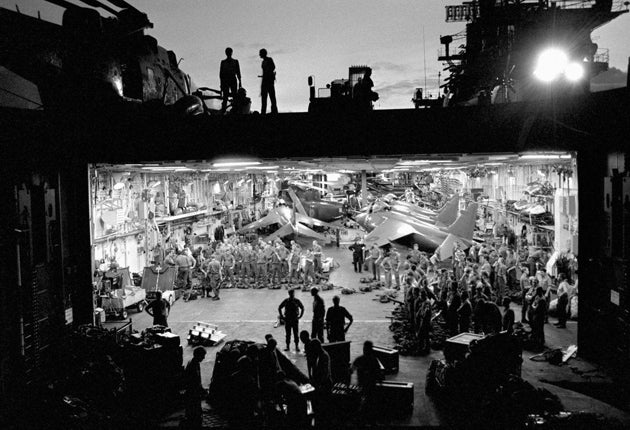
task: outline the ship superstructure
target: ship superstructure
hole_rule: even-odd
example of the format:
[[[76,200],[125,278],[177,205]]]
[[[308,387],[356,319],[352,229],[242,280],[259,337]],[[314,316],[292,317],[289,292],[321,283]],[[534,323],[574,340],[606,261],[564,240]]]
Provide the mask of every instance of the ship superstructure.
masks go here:
[[[591,38],[592,31],[627,12],[627,2],[608,0],[575,0],[571,1],[525,0],[473,0],[454,6],[446,6],[446,22],[467,22],[465,32],[440,37],[442,47],[438,59],[444,62],[449,75],[442,86],[448,99],[447,105],[502,103],[513,101],[538,99],[559,94],[582,94],[590,91],[590,78],[608,69],[608,51],[599,47]]]

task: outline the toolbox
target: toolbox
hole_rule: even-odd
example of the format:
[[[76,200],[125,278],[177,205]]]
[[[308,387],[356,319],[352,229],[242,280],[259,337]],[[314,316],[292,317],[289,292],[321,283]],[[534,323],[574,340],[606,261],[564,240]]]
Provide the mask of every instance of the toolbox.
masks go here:
[[[470,343],[473,341],[482,339],[486,336],[480,334],[470,333],[461,333],[446,340],[443,351],[445,359],[449,362],[456,361],[461,361],[465,359],[470,350]]]
[[[385,373],[389,374],[392,373],[397,373],[399,369],[399,352],[395,349],[377,346],[373,346],[373,350],[377,358],[380,362],[384,368]]]
[[[409,412],[413,409],[414,397],[414,384],[411,382],[383,381],[376,384],[375,391],[376,404],[382,407],[382,411],[393,412]]]

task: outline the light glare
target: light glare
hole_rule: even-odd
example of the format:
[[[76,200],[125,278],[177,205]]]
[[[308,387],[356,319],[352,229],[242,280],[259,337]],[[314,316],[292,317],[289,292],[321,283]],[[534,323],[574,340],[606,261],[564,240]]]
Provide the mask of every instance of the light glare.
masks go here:
[[[566,53],[559,49],[555,48],[551,48],[542,52],[538,58],[538,60],[534,74],[538,79],[544,82],[552,82],[565,72],[565,70],[568,64],[568,57]]]
[[[579,63],[575,62],[571,63],[566,67],[565,74],[566,77],[569,81],[574,82],[578,81],[582,79],[584,75],[584,67]]]

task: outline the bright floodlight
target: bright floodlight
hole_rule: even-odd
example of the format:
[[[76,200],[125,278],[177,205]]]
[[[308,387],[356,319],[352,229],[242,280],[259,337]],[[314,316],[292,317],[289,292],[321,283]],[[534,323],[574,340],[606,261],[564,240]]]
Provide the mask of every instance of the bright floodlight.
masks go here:
[[[562,50],[555,48],[551,48],[542,52],[538,58],[538,60],[534,74],[538,79],[544,82],[550,82],[556,79],[565,72],[568,62],[568,56]]]
[[[578,81],[582,79],[585,73],[583,65],[579,63],[575,62],[567,65],[565,71],[565,75],[568,80],[572,82]]]

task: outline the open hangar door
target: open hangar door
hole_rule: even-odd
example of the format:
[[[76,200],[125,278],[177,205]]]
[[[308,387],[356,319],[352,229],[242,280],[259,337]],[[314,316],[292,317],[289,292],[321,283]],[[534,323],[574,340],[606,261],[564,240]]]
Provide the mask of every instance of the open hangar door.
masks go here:
[[[405,262],[415,242],[434,268],[450,271],[457,282],[467,262],[453,264],[455,242],[463,253],[456,258],[467,259],[472,245],[477,255],[483,244],[488,248],[493,296],[510,295],[519,320],[522,296],[520,281],[525,267],[533,278],[544,268],[554,281],[549,282],[548,298],[555,304],[558,274],[563,273],[571,286],[567,312],[577,319],[577,288],[578,189],[575,153],[564,152],[531,152],[527,153],[441,154],[306,159],[234,157],[203,161],[180,161],[130,164],[94,164],[89,168],[93,274],[95,283],[112,268],[127,269],[126,283],[145,288],[149,300],[157,286],[140,280],[150,267],[172,265],[178,254],[188,252],[198,261],[190,283],[175,279],[167,295],[181,312],[180,321],[191,321],[184,307],[198,305],[178,299],[187,297],[190,286],[201,297],[206,279],[197,268],[217,250],[217,243],[248,243],[256,247],[262,242],[281,242],[289,252],[294,239],[305,254],[315,241],[334,262],[325,279],[308,278],[306,284],[327,282],[359,291],[362,277],[353,273],[352,254],[347,248],[357,240],[365,246],[366,268],[371,262],[368,250],[374,245],[382,253],[395,248],[401,258],[399,273],[404,280]],[[242,293],[246,288],[270,287],[274,281],[304,283],[303,276],[291,281],[286,267],[278,278],[271,279],[272,265],[269,261],[264,281],[255,274],[240,273],[240,267],[223,285],[241,290],[233,302],[228,291],[221,306],[258,309],[248,317],[217,316],[209,305],[205,319],[232,323],[231,319],[262,321],[272,319],[284,292],[268,291],[265,306],[253,303],[262,296]],[[475,203],[474,219],[469,228],[458,228],[449,238],[449,227]],[[365,321],[375,320],[382,312],[374,302],[362,301],[356,304]],[[499,257],[506,270],[506,285],[496,292],[495,269]],[[112,319],[122,315],[106,307],[96,296],[97,318]],[[393,288],[401,280],[378,273],[378,280]],[[436,223],[435,215],[450,204],[455,209]],[[104,295],[111,294],[109,281],[95,290]],[[135,325],[150,324],[148,317],[137,314]],[[572,323],[568,341],[576,343],[577,329]],[[343,300],[350,306],[358,295]],[[189,327],[182,322],[182,335]],[[469,263],[479,265],[479,258]]]

